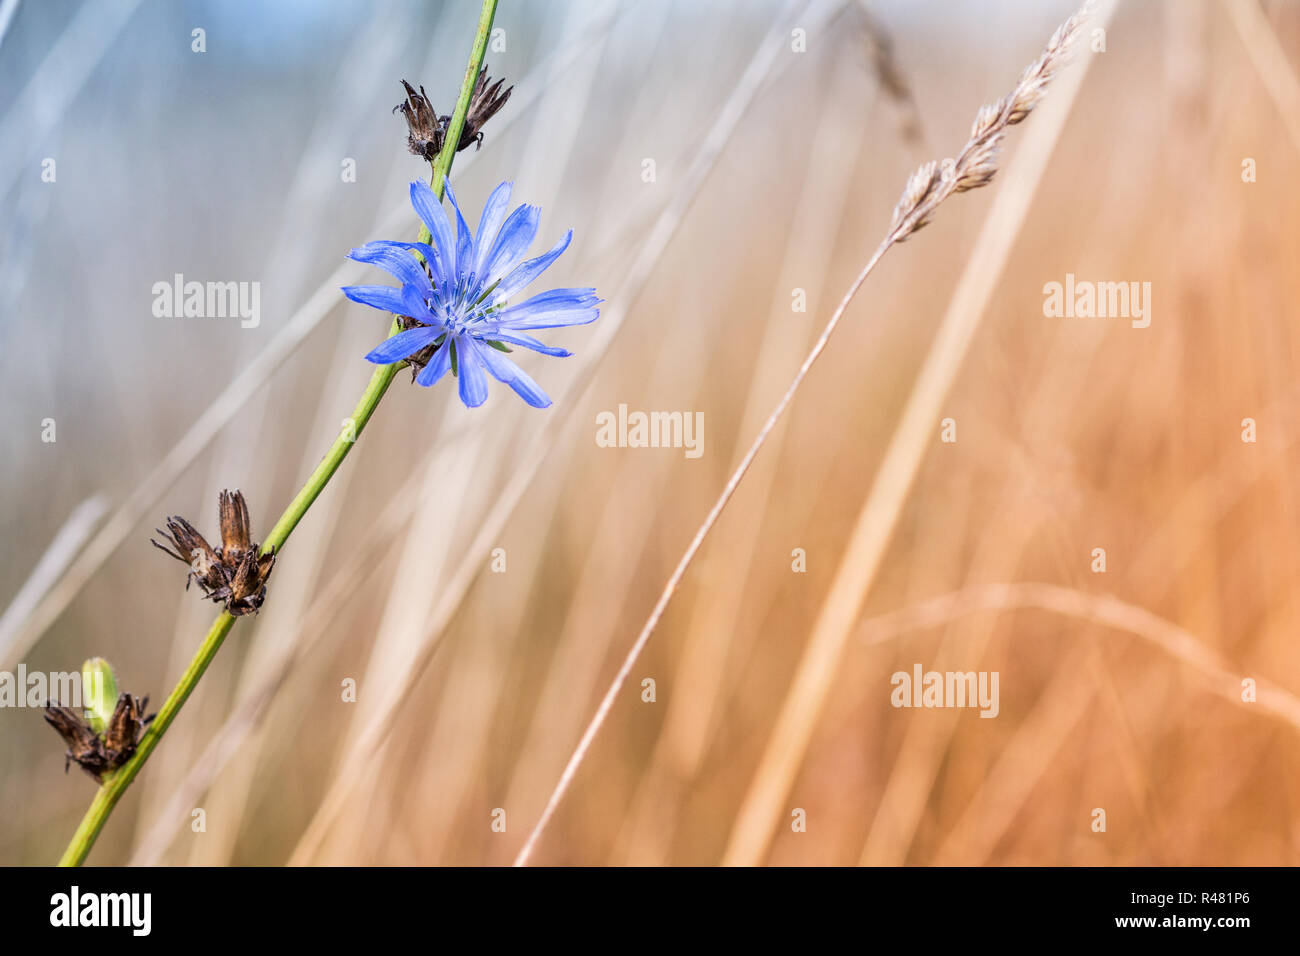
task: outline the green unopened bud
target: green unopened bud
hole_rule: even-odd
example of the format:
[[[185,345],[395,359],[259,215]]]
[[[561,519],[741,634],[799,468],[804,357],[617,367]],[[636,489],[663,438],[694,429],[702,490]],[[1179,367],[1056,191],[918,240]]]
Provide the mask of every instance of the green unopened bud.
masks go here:
[[[82,671],[82,688],[83,706],[88,723],[97,734],[103,734],[116,705],[118,693],[114,671],[111,666],[104,658],[98,657],[84,661]]]

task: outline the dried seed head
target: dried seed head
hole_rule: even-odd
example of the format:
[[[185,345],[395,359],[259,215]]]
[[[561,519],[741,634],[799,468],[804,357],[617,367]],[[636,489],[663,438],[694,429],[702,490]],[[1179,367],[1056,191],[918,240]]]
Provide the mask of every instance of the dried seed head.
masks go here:
[[[960,159],[960,163],[953,161],[950,176],[953,191],[963,192],[986,185],[994,179],[997,169],[996,165],[1005,131],[998,129],[981,140],[971,142]]]
[[[482,127],[506,103],[513,89],[512,85],[502,92],[503,77],[488,87],[490,78],[487,73],[488,68],[485,63],[478,76],[457,147],[458,152],[466,149],[472,142],[480,146],[483,138]],[[445,124],[449,124],[451,117],[443,117]]]
[[[1043,97],[1048,84],[1066,61],[1092,9],[1093,0],[1087,0],[1077,12],[1057,29],[1038,58],[1026,68],[1012,92],[997,103],[981,107],[972,124],[970,138],[956,158],[923,165],[910,178],[894,211],[890,234],[891,241],[902,242],[929,222],[937,207],[953,192],[963,192],[989,184],[996,174],[998,159],[1007,128],[1024,120]]]
[[[124,693],[119,696],[115,707],[102,734],[96,732],[92,727],[76,710],[53,703],[47,705],[44,718],[63,738],[67,746],[65,754],[65,772],[73,761],[97,782],[102,782],[103,775],[122,766],[134,755],[144,731],[155,715],[144,716],[148,701],[147,697],[140,699]]]
[[[222,554],[229,559],[241,555],[251,548],[250,521],[246,501],[239,491],[233,493],[223,490],[219,496],[219,519],[222,541]]]
[[[418,93],[407,81],[401,80],[407,94],[407,100],[394,108],[393,112],[401,111],[408,125],[408,148],[410,152],[432,162],[441,150],[444,139],[444,130],[422,86]]]
[[[987,104],[981,107],[972,125],[969,140],[977,140],[986,136],[995,128],[1003,108],[1003,100],[996,104]]]
[[[225,578],[222,572],[220,552],[212,548],[198,531],[183,517],[169,516],[166,520],[168,531],[156,530],[166,541],[166,545],[151,539],[152,545],[191,567],[186,582],[187,590],[191,580],[195,580],[206,595],[224,584]]]
[[[927,201],[941,182],[939,162],[929,161],[921,166],[911,175],[893,213],[890,232],[897,234],[896,241],[902,241],[925,225],[929,220],[930,211],[926,209]]]
[[[146,726],[153,720],[155,715],[144,716],[148,701],[148,696],[143,699],[124,693],[118,697],[117,703],[103,736],[103,746],[110,770],[121,766],[135,754],[137,746]]]
[[[408,126],[408,150],[432,163],[444,146],[451,119],[450,114],[438,115],[421,85],[418,93],[407,81],[401,80],[407,94],[407,100],[394,108],[393,112],[402,112]],[[486,63],[480,71],[471,97],[463,127],[457,145],[457,151],[463,151],[473,144],[481,145],[483,137],[482,127],[509,99],[513,86],[502,91],[503,78],[490,85]]]
[[[238,616],[259,611],[265,598],[266,584],[275,563],[275,553],[260,554],[259,544],[251,541],[251,526],[247,505],[242,492],[221,491],[219,502],[219,520],[223,546],[212,549],[185,518],[171,517],[166,521],[170,534],[159,531],[174,549],[151,539],[153,546],[191,566],[186,587],[191,579],[197,581],[205,596],[215,602],[224,602],[229,613]]]
[[[109,760],[100,738],[77,711],[51,702],[45,708],[44,719],[63,739],[67,747],[65,754],[65,773],[74,761],[98,783],[104,772],[109,769]]]
[[[1062,66],[1067,62],[1084,24],[1091,14],[1094,4],[1093,0],[1087,0],[1077,12],[1058,27],[1037,59],[1023,71],[1015,89],[1006,101],[1006,125],[1014,125],[1022,121],[1044,96],[1047,86]]]
[[[238,616],[258,611],[264,602],[266,590],[265,581],[269,576],[275,560],[274,554],[260,555],[254,548],[242,553],[240,560],[234,565],[228,585],[221,591],[221,596],[226,602],[227,609],[232,615]]]

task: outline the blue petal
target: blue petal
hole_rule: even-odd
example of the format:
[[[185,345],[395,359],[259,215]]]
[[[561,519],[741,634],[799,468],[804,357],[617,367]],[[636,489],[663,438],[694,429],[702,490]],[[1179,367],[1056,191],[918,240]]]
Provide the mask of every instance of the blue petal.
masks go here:
[[[459,393],[462,402],[468,407],[477,407],[483,404],[489,394],[480,356],[482,351],[489,351],[488,347],[480,347],[470,336],[460,335],[455,338],[458,361]]]
[[[457,262],[457,277],[462,280],[466,278],[472,269],[473,261],[473,242],[469,229],[456,200],[450,181],[445,181],[444,187],[447,197],[450,201],[456,214],[457,224],[456,254]]]
[[[446,285],[454,285],[455,275],[455,248],[450,224],[444,209],[437,197],[425,182],[418,180],[410,184],[410,196],[413,207],[430,232],[438,253],[434,264],[435,278],[440,288]]]
[[[520,291],[542,274],[569,246],[573,233],[570,229],[561,240],[551,250],[540,256],[522,263],[503,279],[494,292],[495,299],[499,301],[507,299]]]
[[[526,252],[535,237],[539,225],[540,210],[535,206],[521,205],[512,213],[503,226],[494,244],[485,270],[481,275],[485,284],[490,285],[511,270]]]
[[[548,346],[536,339],[519,332],[508,331],[491,328],[485,329],[481,326],[475,326],[475,335],[482,338],[521,346],[546,355],[556,357],[570,357],[573,353],[564,348]]]
[[[426,261],[433,264],[432,268],[436,274],[439,268],[438,264],[439,258],[438,251],[425,242],[409,242],[389,240],[377,240],[366,244],[360,251],[373,250],[372,257],[383,248],[388,248],[398,251],[412,252],[416,253]],[[417,266],[423,278],[418,280],[421,288],[427,288],[431,286],[431,281],[421,262],[417,261]],[[400,266],[405,269],[405,260],[397,260]],[[372,261],[368,258],[359,261]]]
[[[426,387],[432,386],[444,376],[450,368],[450,344],[451,336],[439,347],[425,367],[419,373],[416,378],[417,384]]]
[[[501,382],[508,385],[531,407],[544,408],[551,405],[552,401],[535,381],[502,354],[489,348],[480,350],[480,357],[490,373]]]
[[[501,225],[505,217],[512,189],[512,182],[502,182],[494,190],[485,204],[475,238],[475,257],[473,270],[478,277],[485,277],[490,254]]]
[[[389,338],[364,357],[369,361],[376,364],[390,364],[406,358],[432,343],[444,331],[438,328],[428,327],[417,327],[399,333]]]
[[[402,308],[399,313],[416,319],[427,324],[438,326],[445,325],[440,316],[436,315],[431,309],[426,298],[426,294],[409,285],[404,285],[401,290],[401,298]]]
[[[422,288],[430,288],[430,280],[420,262],[408,252],[409,247],[428,249],[425,244],[413,244],[384,241],[376,241],[351,251],[348,256],[357,261],[378,266],[384,269],[404,283],[416,285]]]
[[[402,297],[402,289],[385,286],[349,286],[341,288],[345,296],[355,302],[379,309],[385,312],[404,313],[404,305]]]
[[[415,251],[427,259],[436,258],[437,253],[427,243],[391,240],[373,240],[351,251],[362,255],[351,255],[359,261],[372,261],[366,254],[375,253],[385,249],[393,249],[403,251]]]
[[[595,307],[603,301],[596,297],[593,289],[575,288],[560,288],[541,293],[523,302],[500,311],[491,317],[491,322],[500,329],[522,330],[551,328],[591,323],[599,316],[599,309]]]

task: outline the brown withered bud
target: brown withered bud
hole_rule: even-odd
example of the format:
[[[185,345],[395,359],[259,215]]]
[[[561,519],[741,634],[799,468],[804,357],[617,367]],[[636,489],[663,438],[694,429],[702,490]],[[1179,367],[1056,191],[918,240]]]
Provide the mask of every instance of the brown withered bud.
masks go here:
[[[219,517],[223,556],[227,559],[241,555],[252,547],[249,515],[246,502],[241,493],[237,491],[233,493],[223,490],[219,496]]]
[[[264,602],[266,591],[265,583],[270,574],[275,561],[275,554],[260,555],[255,546],[243,552],[238,559],[227,562],[225,566],[230,570],[229,582],[212,595],[212,600],[225,601],[227,610],[233,615],[238,616],[258,611]]]
[[[59,734],[67,746],[65,753],[65,774],[72,762],[76,762],[86,773],[99,783],[104,772],[110,769],[110,759],[99,736],[76,710],[49,702],[45,708],[44,718]]]
[[[402,80],[408,99],[394,108],[393,112],[401,111],[408,125],[408,150],[432,163],[442,150],[451,119],[449,114],[437,115],[422,85],[418,92],[407,81]],[[457,146],[457,151],[463,151],[473,144],[480,148],[483,137],[482,127],[508,100],[513,88],[501,89],[505,79],[499,79],[489,87],[490,78],[485,64],[478,76]]]
[[[170,515],[166,520],[168,531],[156,530],[172,547],[166,546],[152,539],[151,544],[191,567],[185,582],[187,590],[191,580],[196,581],[206,596],[225,584],[226,579],[219,551],[212,548],[198,531],[184,518]]]
[[[483,137],[482,128],[490,118],[502,108],[511,94],[513,87],[500,91],[505,79],[500,77],[491,87],[487,85],[491,78],[487,74],[486,63],[479,74],[470,102],[466,118],[457,149],[462,152],[472,143],[477,143],[476,148],[480,148]],[[446,123],[450,123],[450,117],[446,117]]]
[[[108,763],[108,769],[115,769],[121,766],[134,755],[144,730],[156,715],[143,716],[148,704],[148,697],[138,698],[122,692],[118,699],[103,736],[103,747]]]
[[[119,697],[103,735],[97,734],[87,721],[76,710],[53,703],[47,704],[44,718],[60,735],[68,746],[65,752],[65,773],[74,761],[97,782],[102,782],[103,775],[122,766],[134,755],[144,730],[156,715],[143,716],[149,700],[139,698],[123,693]]]
[[[440,151],[445,137],[444,130],[422,86],[418,93],[407,81],[401,80],[402,84],[407,92],[407,100],[394,108],[393,112],[401,111],[408,125],[408,148],[410,152],[432,162]]]
[[[242,492],[221,491],[219,502],[219,521],[222,545],[214,550],[185,518],[172,516],[167,519],[169,533],[157,530],[173,548],[151,539],[153,545],[190,566],[186,587],[191,579],[196,580],[207,598],[219,603],[224,602],[228,613],[238,616],[259,611],[265,598],[266,584],[275,563],[275,553],[260,554],[259,545],[251,541],[249,512]]]

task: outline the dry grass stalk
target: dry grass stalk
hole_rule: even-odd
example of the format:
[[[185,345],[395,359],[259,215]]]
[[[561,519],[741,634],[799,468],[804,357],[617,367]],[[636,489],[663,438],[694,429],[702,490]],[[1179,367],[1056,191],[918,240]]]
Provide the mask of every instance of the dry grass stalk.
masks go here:
[[[686,640],[676,660],[663,722],[636,797],[626,815],[618,852],[624,861],[638,865],[659,865],[667,861],[670,845],[685,808],[687,782],[695,778],[723,710],[729,661],[740,635],[734,624],[743,611],[750,579],[758,570],[762,521],[724,522],[696,572],[711,582],[706,599],[694,601],[683,634],[708,636]],[[835,247],[852,210],[838,200],[848,192],[874,132],[871,124],[845,122],[840,105],[861,93],[860,75],[850,65],[842,44],[830,55],[835,64],[826,82],[819,123],[809,142],[808,161],[795,203],[769,317],[764,326],[743,411],[728,440],[735,450],[726,464],[733,468],[744,450],[744,437],[756,433],[768,412],[771,384],[784,380],[789,357],[801,354],[817,332],[815,311],[791,315],[786,290],[806,282],[813,299],[830,294]],[[763,503],[757,513],[764,513],[781,497],[777,467],[790,423],[786,421],[768,438],[768,453],[747,476],[749,501]],[[827,229],[826,209],[836,210]]]
[[[989,184],[997,173],[997,161],[1007,129],[1023,121],[1041,100],[1050,81],[1067,61],[1073,46],[1092,9],[1093,1],[1089,0],[1077,13],[1059,26],[1039,57],[1024,70],[1015,88],[998,102],[982,106],[974,120],[968,141],[956,158],[925,163],[912,174],[894,211],[888,243],[904,241],[928,223],[940,204],[955,192],[967,191]]]
[[[1087,70],[1086,64],[1061,87],[1049,105],[1048,114],[1033,127],[1011,163],[1010,180],[990,209],[944,315],[856,522],[830,591],[822,605],[769,740],[730,837],[723,862],[733,864],[757,863],[764,857],[771,838],[774,814],[793,782],[834,679],[842,649],[865,597],[871,588],[922,461],[931,444],[932,429],[1002,273]],[[1104,26],[1113,12],[1117,0],[1106,0],[1097,18]],[[906,758],[930,765],[933,753],[908,754]],[[889,841],[900,847],[908,840],[901,833]]]
[[[903,139],[910,144],[919,145],[922,138],[922,129],[919,109],[911,85],[896,58],[892,37],[870,8],[869,0],[860,0],[856,7],[867,52],[871,65],[881,89],[897,108],[899,115],[899,132]]]
[[[988,184],[996,173],[996,163],[1007,128],[1022,122],[1040,102],[1048,84],[1067,61],[1095,2],[1089,0],[1057,29],[1040,55],[1024,70],[1014,89],[1004,99],[980,109],[972,126],[971,137],[955,159],[925,162],[909,179],[893,215],[888,233],[850,286],[791,382],[707,515],[666,584],[656,604],[565,767],[537,823],[515,860],[515,865],[524,865],[564,796],[621,689],[696,554],[818,357],[823,351],[856,293],[887,250],[927,225],[940,204],[949,196]]]
[[[1076,589],[1045,583],[1007,583],[972,586],[863,621],[857,630],[856,639],[873,645],[895,640],[908,633],[942,627],[967,615],[1038,609],[1116,632],[1131,634],[1187,667],[1204,689],[1232,705],[1260,710],[1300,731],[1300,699],[1281,686],[1257,679],[1258,703],[1244,703],[1241,696],[1242,677],[1205,640],[1146,609],[1110,595],[1093,595]],[[939,865],[987,861],[1049,763],[1045,758],[1057,749],[1100,692],[1099,681],[1078,687],[1077,673],[1090,654],[1079,647],[1039,698],[1039,704],[1020,726],[930,862]],[[863,864],[875,862],[864,850]]]
[[[1077,589],[1047,583],[1013,582],[976,586],[932,598],[906,608],[868,619],[859,626],[856,639],[872,645],[890,641],[904,633],[936,628],[973,613],[1037,609],[1134,635],[1189,668],[1208,691],[1234,705],[1262,710],[1300,730],[1300,698],[1280,686],[1256,677],[1257,701],[1245,706],[1241,697],[1242,676],[1208,642],[1144,608],[1110,595],[1090,594]]]

